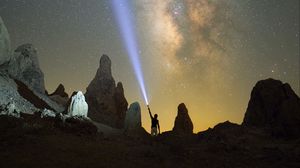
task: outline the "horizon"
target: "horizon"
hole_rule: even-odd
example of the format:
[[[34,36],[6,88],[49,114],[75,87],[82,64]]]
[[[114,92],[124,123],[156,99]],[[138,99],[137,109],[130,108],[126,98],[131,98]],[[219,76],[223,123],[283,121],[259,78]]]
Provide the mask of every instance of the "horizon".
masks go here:
[[[231,0],[226,2],[220,1],[200,1],[186,0],[163,1],[132,0],[132,12],[136,19],[136,26],[140,51],[142,68],[151,109],[153,113],[157,113],[163,131],[172,130],[177,112],[177,106],[181,103],[185,103],[194,126],[194,133],[202,131],[217,124],[228,120],[235,123],[242,124],[252,89],[259,80],[273,78],[289,84],[298,96],[300,95],[299,58],[299,1],[295,0],[287,1],[243,1]],[[52,93],[60,83],[64,85],[69,96],[73,91],[80,90],[86,93],[86,88],[94,77],[99,66],[100,57],[104,54],[108,55],[112,62],[112,73],[116,82],[122,82],[124,89],[124,93],[129,105],[137,100],[140,104],[142,113],[142,125],[149,133],[151,121],[130,62],[123,45],[109,0],[99,2],[95,0],[89,2],[68,0],[63,2],[56,0],[42,2],[35,0],[30,2],[10,0],[0,2],[0,14],[10,34],[12,51],[24,43],[32,43],[37,49],[39,62],[45,78],[45,85],[48,92]]]

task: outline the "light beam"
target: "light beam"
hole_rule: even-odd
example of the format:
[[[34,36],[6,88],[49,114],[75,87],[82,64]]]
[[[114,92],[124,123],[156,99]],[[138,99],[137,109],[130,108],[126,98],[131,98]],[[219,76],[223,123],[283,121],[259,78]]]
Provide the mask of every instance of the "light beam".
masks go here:
[[[149,104],[145,87],[143,75],[141,66],[139,58],[139,53],[135,31],[133,24],[133,18],[131,13],[130,12],[130,5],[127,0],[111,0],[112,6],[116,20],[119,26],[119,30],[123,40],[126,50],[131,62],[138,82],[144,99],[146,104],[148,105]]]

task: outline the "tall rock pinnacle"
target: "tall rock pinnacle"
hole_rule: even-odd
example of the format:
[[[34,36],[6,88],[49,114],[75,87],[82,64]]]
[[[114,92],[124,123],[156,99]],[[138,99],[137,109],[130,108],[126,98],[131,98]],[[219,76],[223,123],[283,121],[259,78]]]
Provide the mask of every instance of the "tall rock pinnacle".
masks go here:
[[[86,100],[89,106],[88,116],[95,121],[117,128],[124,128],[124,122],[128,104],[124,94],[123,86],[120,81],[116,86],[114,78],[112,77],[111,68],[111,61],[107,55],[103,55],[100,60],[100,66],[97,71],[96,75],[87,88],[86,95],[85,93]]]
[[[189,116],[188,111],[184,103],[180,103],[178,107],[178,113],[175,120],[173,131],[176,134],[182,135],[183,134],[192,134],[193,132],[193,124]]]
[[[45,94],[44,75],[40,68],[36,50],[32,44],[25,44],[20,46],[16,49],[14,54],[10,62],[9,71],[10,75],[15,79],[19,80],[25,84],[31,89],[39,93]]]

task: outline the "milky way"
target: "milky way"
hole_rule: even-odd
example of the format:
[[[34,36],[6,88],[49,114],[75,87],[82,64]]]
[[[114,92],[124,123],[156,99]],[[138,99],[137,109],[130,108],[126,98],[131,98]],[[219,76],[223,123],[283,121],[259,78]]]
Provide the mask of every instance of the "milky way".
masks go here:
[[[151,107],[154,113],[158,113],[162,129],[167,130],[172,129],[177,111],[178,104],[184,102],[194,123],[195,132],[206,129],[226,120],[241,123],[245,112],[252,88],[258,80],[265,79],[270,77],[290,83],[293,89],[299,94],[299,0],[293,0],[172,0],[132,0],[133,8],[131,12],[135,18],[142,65],[147,89],[149,93]],[[143,103],[133,71],[120,37],[118,27],[113,18],[113,14],[109,0],[92,0],[88,1],[80,0],[0,0],[0,14],[4,21],[10,34],[13,48],[23,43],[33,43],[37,48],[41,66],[45,75],[46,85],[49,92],[53,91],[59,83],[63,83],[70,94],[74,90],[84,90],[93,78],[99,65],[99,58],[104,53],[110,56],[112,60],[113,75],[117,81],[122,81],[127,99],[130,103],[137,100]],[[142,116],[143,125],[147,130],[151,124],[144,106]]]

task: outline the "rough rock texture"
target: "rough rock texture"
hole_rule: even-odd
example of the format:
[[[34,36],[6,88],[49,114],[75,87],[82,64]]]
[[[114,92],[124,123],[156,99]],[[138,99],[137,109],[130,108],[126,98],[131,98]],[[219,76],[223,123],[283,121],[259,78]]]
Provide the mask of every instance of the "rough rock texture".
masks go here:
[[[188,111],[184,103],[181,103],[178,107],[178,113],[175,120],[174,126],[172,132],[176,134],[192,134],[193,132],[193,124],[188,114]]]
[[[88,105],[85,100],[85,98],[82,92],[80,91],[78,91],[76,95],[72,96],[70,105],[68,111],[69,116],[72,116],[70,117],[76,116],[87,117],[88,111]]]
[[[43,109],[40,116],[42,117],[40,118],[51,117],[56,117],[56,113],[48,109],[44,109],[44,111]]]
[[[65,107],[67,107],[67,105],[69,98],[68,94],[65,91],[65,89],[63,85],[61,83],[53,93],[49,95],[49,98],[55,102]]]
[[[14,54],[10,62],[9,69],[9,73],[13,78],[18,80],[22,82],[28,86],[31,89],[36,92],[43,94],[45,93],[44,78],[43,72],[41,71],[38,60],[37,56],[37,52],[35,48],[34,48],[32,44],[25,44],[20,46],[16,49]]]
[[[95,77],[91,82],[87,88],[86,96],[86,100],[89,106],[89,111],[88,116],[95,121],[108,125],[115,128],[124,128],[124,122],[128,104],[124,94],[122,83],[119,82],[116,87],[115,82],[112,76],[111,69],[111,61],[107,55],[103,55],[100,60],[100,66],[98,70]]]
[[[39,97],[23,83],[21,81],[15,80],[15,81],[17,85],[17,90],[19,94],[33,105],[37,108],[39,109],[43,109],[45,108],[49,109],[54,110],[53,108],[49,106],[47,102],[46,102],[42,99]]]
[[[0,15],[0,67],[4,64],[8,62],[9,61],[11,56],[10,49],[10,40],[8,32]]]
[[[22,97],[18,91],[18,86],[13,79],[12,79],[6,74],[4,74],[0,72],[0,105],[4,107],[9,104],[13,103],[18,111],[25,113],[33,113],[38,110],[34,105],[23,97]]]
[[[126,132],[128,131],[140,129],[141,127],[141,110],[140,106],[138,102],[133,102],[135,103],[132,103],[126,113],[125,122],[125,127],[124,127]]]
[[[243,126],[249,126],[269,128],[274,135],[281,136],[300,136],[300,100],[299,98],[292,89],[289,84],[285,83],[284,85],[281,81],[272,79],[268,79],[257,82],[255,86],[252,91],[251,96],[245,116],[243,122]]]
[[[19,118],[20,116],[20,111],[16,107],[14,103],[15,102],[12,102],[8,104],[4,107],[1,107],[0,110],[0,115],[6,115]]]

